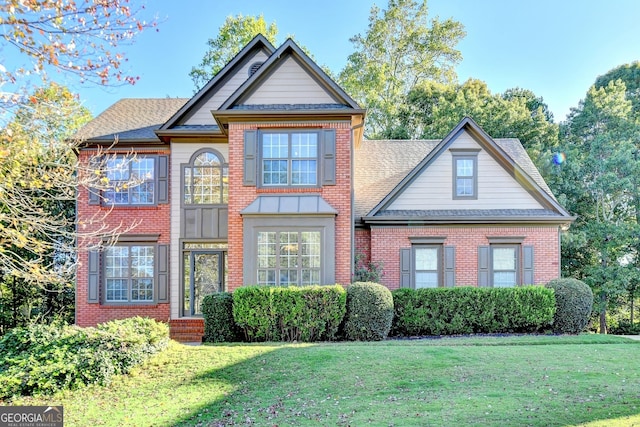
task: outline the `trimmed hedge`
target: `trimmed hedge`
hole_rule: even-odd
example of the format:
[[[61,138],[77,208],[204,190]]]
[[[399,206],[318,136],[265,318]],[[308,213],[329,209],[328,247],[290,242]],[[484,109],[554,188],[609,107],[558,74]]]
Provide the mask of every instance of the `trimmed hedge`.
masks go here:
[[[555,291],[556,306],[556,310],[553,324],[554,332],[568,334],[579,334],[586,326],[592,313],[593,301],[593,293],[590,287],[582,281],[572,278],[560,278],[549,282],[546,287]]]
[[[232,293],[224,292],[204,296],[202,304],[202,309],[204,320],[204,342],[233,342],[239,340],[240,332],[233,318],[233,298]]]
[[[133,367],[143,362],[153,354],[166,348],[169,342],[169,331],[167,325],[150,319],[137,317],[128,319],[111,321],[93,328],[84,328],[60,324],[38,325],[13,329],[0,339],[0,352],[3,356],[0,360],[0,399],[22,395],[50,395],[62,389],[76,389],[89,384],[109,385],[114,375],[128,373]]]
[[[401,289],[392,291],[395,309],[391,336],[448,335],[483,333],[528,333],[541,331],[551,326],[555,310],[555,300],[553,291],[541,286],[529,286],[512,288],[477,288],[473,287],[418,289]]]
[[[392,324],[394,313],[394,300],[390,291],[385,286],[371,282],[355,282],[347,287],[347,311],[344,326],[344,335],[347,340],[358,341],[375,341],[384,340],[388,335]]]
[[[233,318],[247,341],[302,341],[309,342],[327,340],[335,340],[340,325],[344,317],[346,309],[346,292],[342,286],[338,285],[330,286],[290,286],[286,287],[270,286],[246,286],[236,289],[233,294]]]

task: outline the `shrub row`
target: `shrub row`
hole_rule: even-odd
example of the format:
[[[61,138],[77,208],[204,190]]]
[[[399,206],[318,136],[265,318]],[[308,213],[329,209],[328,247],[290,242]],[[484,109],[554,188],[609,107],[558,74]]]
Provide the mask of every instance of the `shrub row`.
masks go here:
[[[111,321],[93,328],[83,328],[61,324],[35,325],[13,329],[0,339],[0,352],[3,356],[0,360],[0,398],[22,395],[50,394],[63,389],[74,389],[90,384],[108,385],[115,375],[127,373],[135,366],[143,362],[151,355],[167,347],[169,340],[168,325],[149,319],[136,317],[127,319]]]
[[[346,294],[342,286],[284,287],[250,286],[237,289],[233,294],[224,293],[206,297],[203,309],[205,320],[205,341],[214,342],[234,341],[242,337],[248,341],[312,341],[341,339],[370,341],[385,339],[389,333],[393,336],[450,335],[481,333],[528,333],[552,330],[557,333],[580,333],[589,318],[593,297],[587,285],[574,279],[560,279],[550,282],[546,287],[536,286],[509,288],[477,288],[471,287],[424,289],[401,289],[391,292],[384,286],[369,282],[357,282],[347,287]]]
[[[246,341],[306,341],[335,340],[346,311],[346,290],[338,284],[332,286],[279,287],[273,286],[247,286],[234,290],[232,307],[233,319],[242,332]]]
[[[471,287],[424,289],[401,289],[393,291],[394,317],[391,332],[392,336],[447,335],[482,333],[527,333],[540,331],[552,325],[555,308],[555,300],[553,290],[538,286],[512,288],[477,288]]]

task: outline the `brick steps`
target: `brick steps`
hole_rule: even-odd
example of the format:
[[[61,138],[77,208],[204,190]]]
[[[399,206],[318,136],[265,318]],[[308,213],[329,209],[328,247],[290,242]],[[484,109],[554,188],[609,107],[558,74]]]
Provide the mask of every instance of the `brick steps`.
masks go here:
[[[170,321],[170,338],[176,341],[184,343],[189,342],[202,342],[204,334],[204,319],[175,319]]]

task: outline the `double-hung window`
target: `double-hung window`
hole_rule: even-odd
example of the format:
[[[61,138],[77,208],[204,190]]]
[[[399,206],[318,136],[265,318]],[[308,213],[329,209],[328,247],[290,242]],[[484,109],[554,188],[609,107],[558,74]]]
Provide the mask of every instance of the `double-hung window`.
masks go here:
[[[413,247],[414,263],[414,288],[434,288],[442,285],[441,276],[442,271],[441,264],[441,246],[437,245],[418,245]]]
[[[257,284],[274,285],[316,285],[321,283],[321,233],[317,231],[258,231],[257,236]]]
[[[519,261],[518,257],[520,246],[518,245],[491,245],[492,282],[493,287],[513,287],[518,284],[519,270]]]
[[[156,203],[156,175],[155,170],[156,158],[143,156],[133,157],[126,155],[116,155],[107,159],[105,163],[105,177],[109,186],[103,193],[103,199],[105,204],[114,205],[152,205]]]
[[[289,132],[261,132],[260,150],[261,162],[261,185],[266,186],[318,186],[318,132],[301,132],[291,131]]]
[[[148,303],[154,301],[155,261],[156,245],[116,245],[105,249],[104,255],[105,303]]]
[[[453,166],[453,199],[477,199],[478,195],[478,173],[477,169],[478,165],[477,159],[478,155],[478,151],[464,151],[452,150]]]

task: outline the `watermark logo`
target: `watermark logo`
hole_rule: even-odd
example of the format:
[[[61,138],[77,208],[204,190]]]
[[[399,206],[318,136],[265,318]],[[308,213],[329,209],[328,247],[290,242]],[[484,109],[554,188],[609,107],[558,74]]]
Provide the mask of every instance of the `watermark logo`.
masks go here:
[[[0,406],[0,427],[63,427],[64,421],[63,410],[63,406]]]

